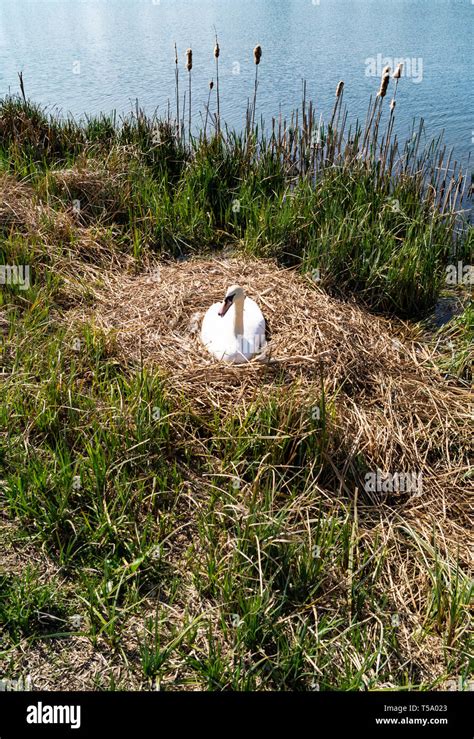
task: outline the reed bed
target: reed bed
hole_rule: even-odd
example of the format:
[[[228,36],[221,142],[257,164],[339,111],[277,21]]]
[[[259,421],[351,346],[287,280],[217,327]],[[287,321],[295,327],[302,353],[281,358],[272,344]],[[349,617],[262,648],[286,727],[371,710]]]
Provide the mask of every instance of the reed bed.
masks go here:
[[[90,223],[121,228],[120,241],[126,241],[135,255],[149,248],[164,255],[183,256],[206,249],[220,249],[230,243],[254,256],[274,256],[283,265],[298,264],[303,271],[318,270],[325,288],[339,294],[354,295],[370,308],[409,317],[423,314],[433,306],[442,288],[446,264],[462,259],[469,264],[468,219],[464,209],[466,180],[438,140],[419,152],[423,129],[421,122],[410,144],[400,153],[387,134],[376,155],[361,131],[343,144],[346,113],[341,114],[344,86],[339,82],[329,129],[317,123],[313,106],[303,105],[303,128],[299,133],[294,121],[272,121],[272,135],[226,132],[207,137],[208,109],[203,134],[186,144],[172,119],[162,120],[137,109],[119,125],[113,120],[91,120],[83,128],[49,119],[30,105],[7,99],[0,115],[0,138],[12,165],[12,173],[31,181],[35,190],[55,208],[68,208]],[[394,131],[393,109],[388,128]],[[380,106],[384,98],[376,98],[375,105]],[[374,128],[369,119],[366,130]]]
[[[442,213],[461,212],[468,186],[467,177],[439,136],[423,147],[424,123],[422,118],[403,147],[395,134],[395,113],[397,93],[403,70],[401,63],[391,76],[389,67],[383,70],[378,91],[370,101],[364,126],[358,122],[348,128],[348,111],[344,104],[344,80],[336,86],[335,103],[329,124],[325,126],[317,112],[315,103],[307,98],[307,87],[304,81],[301,109],[293,112],[289,118],[272,118],[267,131],[256,124],[258,74],[263,54],[262,47],[258,44],[253,51],[255,70],[254,94],[245,116],[247,123],[242,144],[246,152],[247,162],[269,154],[281,164],[290,184],[308,178],[314,185],[327,168],[337,167],[349,170],[362,164],[371,172],[375,166],[376,184],[384,187],[386,178],[394,185],[400,177],[411,176],[418,197],[427,197]],[[192,134],[192,81],[193,53],[191,47],[186,50],[186,69],[188,73],[188,88],[180,102],[178,49],[175,44],[175,77],[176,111],[174,118],[169,107],[166,114],[158,118],[156,114],[148,117],[137,107],[134,114],[118,123],[114,118],[105,117],[81,127],[71,119],[61,121],[50,118],[25,98],[4,97],[0,119],[0,139],[8,144],[21,143],[25,153],[37,158],[63,158],[74,154],[94,139],[99,143],[104,133],[112,143],[128,142],[134,128],[139,138],[147,137],[147,128],[153,133],[167,126],[175,139],[176,154],[186,162],[199,155],[200,149],[207,140],[207,122],[209,118],[214,122],[215,135],[224,139],[224,148],[231,148],[236,145],[235,132],[223,131],[220,110],[219,63],[221,50],[216,36],[214,55],[216,70],[216,115],[210,112],[210,94],[214,87],[214,80],[210,82],[205,127],[196,138]],[[385,130],[381,130],[384,105],[390,109]],[[389,103],[384,101],[391,86],[395,89]],[[184,121],[186,104],[189,118],[187,130]],[[158,136],[155,146],[163,143]]]

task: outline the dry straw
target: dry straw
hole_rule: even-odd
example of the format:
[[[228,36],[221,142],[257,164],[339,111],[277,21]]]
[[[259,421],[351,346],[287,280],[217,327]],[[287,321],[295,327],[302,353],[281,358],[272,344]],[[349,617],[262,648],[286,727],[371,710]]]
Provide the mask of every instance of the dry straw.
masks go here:
[[[0,228],[14,229],[18,233],[24,234],[29,241],[31,254],[40,256],[46,253],[55,273],[61,273],[64,278],[64,302],[69,303],[80,286],[81,278],[86,283],[97,277],[97,270],[110,269],[128,263],[128,258],[121,254],[114,240],[109,238],[107,228],[101,228],[94,224],[89,224],[91,209],[107,193],[111,193],[108,205],[112,219],[124,203],[114,203],[113,199],[119,193],[126,197],[125,181],[118,172],[109,172],[99,169],[90,170],[78,168],[49,173],[55,188],[67,193],[81,194],[79,212],[74,211],[72,197],[67,211],[41,202],[32,187],[25,183],[18,183],[10,175],[0,175]],[[63,205],[60,201],[56,203],[52,193],[49,200],[56,206]]]
[[[74,318],[93,322],[108,334],[110,350],[126,365],[143,364],[165,376],[167,392],[181,406],[201,415],[244,413],[253,402],[272,397],[298,404],[303,417],[321,398],[321,377],[330,411],[330,435],[334,443],[334,466],[342,464],[345,473],[350,469],[357,475],[357,463],[351,461],[355,450],[362,450],[369,469],[423,472],[425,500],[442,500],[444,496],[457,496],[457,505],[462,507],[465,501],[462,478],[466,468],[461,458],[455,459],[452,449],[461,447],[467,435],[467,393],[448,387],[436,373],[427,370],[412,344],[396,340],[390,322],[372,316],[351,303],[341,303],[325,294],[312,280],[280,268],[270,261],[234,259],[193,260],[178,264],[163,264],[140,276],[106,273],[92,290],[95,295],[95,308],[78,312]],[[244,366],[231,366],[212,359],[198,338],[202,316],[211,303],[222,300],[227,286],[238,281],[250,296],[259,303],[268,322],[271,338],[265,356]],[[429,460],[434,444],[436,448],[436,464],[431,466]]]

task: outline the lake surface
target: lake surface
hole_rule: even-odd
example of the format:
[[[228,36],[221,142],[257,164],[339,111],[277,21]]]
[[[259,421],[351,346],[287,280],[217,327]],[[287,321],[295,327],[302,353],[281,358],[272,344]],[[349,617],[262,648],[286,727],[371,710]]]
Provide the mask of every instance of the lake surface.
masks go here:
[[[198,110],[205,110],[209,80],[216,77],[213,54],[215,28],[218,32],[220,47],[221,116],[230,126],[242,127],[247,99],[253,95],[254,68],[252,51],[257,42],[263,46],[263,56],[259,71],[258,112],[268,122],[281,110],[285,115],[300,104],[302,79],[307,79],[308,93],[325,119],[329,117],[338,80],[345,80],[345,99],[351,118],[364,117],[370,94],[378,90],[381,67],[397,59],[405,59],[404,73],[397,92],[397,132],[403,137],[408,131],[414,117],[424,116],[429,139],[444,130],[446,143],[454,148],[456,158],[466,166],[473,139],[474,118],[470,101],[472,92],[472,27],[474,7],[470,0],[303,0],[0,0],[0,95],[19,90],[17,72],[23,69],[26,94],[42,104],[76,116],[116,110],[119,114],[129,111],[136,101],[149,112],[166,110],[169,99],[174,107],[174,41],[179,49],[181,91],[186,87],[185,52],[189,45],[193,50],[193,104],[195,125],[199,124]]]

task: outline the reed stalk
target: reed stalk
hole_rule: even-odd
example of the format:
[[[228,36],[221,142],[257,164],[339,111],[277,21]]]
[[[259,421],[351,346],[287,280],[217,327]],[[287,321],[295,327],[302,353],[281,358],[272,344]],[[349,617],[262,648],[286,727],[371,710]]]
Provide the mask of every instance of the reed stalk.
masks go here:
[[[191,141],[192,111],[192,76],[191,76],[193,64],[193,56],[192,49],[188,48],[186,52],[186,68],[188,72],[189,82],[189,122],[188,131],[189,141]]]
[[[177,135],[180,139],[180,121],[179,98],[179,71],[178,64],[179,64],[177,47],[176,42],[174,46],[175,48],[175,80],[176,102],[176,113],[177,131]]]
[[[217,133],[220,133],[220,127],[221,129],[220,120],[220,97],[219,74],[219,64],[220,48],[216,33],[216,40],[214,50],[214,54],[216,66],[216,84],[217,106],[217,110],[216,125]]]
[[[211,94],[214,86],[214,84],[213,80],[210,80],[209,85],[208,99],[206,109],[206,113],[204,129],[204,139],[207,139],[207,125],[209,113],[210,103]]]
[[[25,92],[23,75],[23,71],[19,71],[18,74],[20,85],[21,94],[24,102],[26,103],[26,97]]]
[[[333,158],[335,151],[335,141],[337,138],[337,133],[335,137],[334,122],[337,114],[337,119],[335,128],[337,132],[340,111],[342,104],[344,85],[344,81],[341,80],[338,84],[336,90],[335,96],[335,100],[328,132],[330,137],[329,145]],[[331,157],[331,153],[329,156]]]
[[[255,78],[254,95],[252,111],[252,119],[251,130],[253,134],[255,122],[255,115],[257,94],[258,82],[258,70],[262,55],[262,50],[260,45],[257,45],[254,49],[253,53],[254,57],[255,69]]]
[[[183,95],[182,120],[181,118],[181,138],[184,139],[185,135],[185,124],[184,124],[186,113],[186,90]]]
[[[387,157],[390,147],[391,138],[393,130],[396,104],[396,95],[399,81],[402,73],[403,63],[399,63],[393,75],[393,79],[395,80],[395,86],[393,96],[390,102],[390,116],[387,128],[386,140],[384,150],[381,169],[384,171],[386,165]]]
[[[379,101],[378,111],[374,126],[372,145],[372,150],[374,157],[376,155],[378,136],[383,105],[383,101],[387,93],[388,85],[390,80],[389,67],[386,67],[384,70],[379,90],[377,94],[377,98]]]

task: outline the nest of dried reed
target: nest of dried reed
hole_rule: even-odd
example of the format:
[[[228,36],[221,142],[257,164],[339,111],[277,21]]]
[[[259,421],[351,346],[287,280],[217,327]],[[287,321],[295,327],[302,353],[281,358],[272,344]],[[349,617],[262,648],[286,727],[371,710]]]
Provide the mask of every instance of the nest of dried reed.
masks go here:
[[[86,225],[99,219],[104,223],[119,222],[128,214],[128,202],[131,195],[131,185],[123,165],[117,167],[115,162],[108,160],[107,164],[86,157],[84,160],[79,159],[75,165],[67,169],[52,170],[49,174],[50,180],[59,196],[70,206],[77,221]]]
[[[31,251],[39,256],[48,254],[48,260],[56,263],[58,269],[64,274],[77,273],[77,259],[82,261],[81,269],[85,271],[85,264],[113,266],[125,261],[108,234],[106,229],[96,224],[86,225],[92,208],[88,199],[99,202],[97,191],[104,185],[104,180],[100,178],[98,183],[94,174],[72,169],[50,175],[69,183],[69,187],[79,188],[82,193],[81,206],[76,211],[73,201],[68,197],[60,203],[66,209],[57,209],[42,201],[32,187],[26,182],[18,182],[12,176],[5,174],[0,176],[0,228],[5,232],[11,231],[22,234],[28,240]]]
[[[41,216],[43,211],[42,206],[38,203],[32,188],[25,184],[17,182],[13,177],[7,174],[0,175],[0,227],[6,230],[12,228],[22,232],[29,231],[33,231],[39,227]]]
[[[340,302],[326,295],[311,278],[277,267],[272,261],[233,259],[200,259],[160,265],[138,276],[107,273],[95,289],[96,304],[92,320],[109,335],[111,350],[125,363],[142,363],[165,375],[168,393],[197,413],[243,413],[256,401],[273,396],[300,408],[303,416],[320,400],[323,385],[327,404],[331,405],[331,432],[342,466],[336,474],[343,489],[346,472],[357,467],[356,457],[362,453],[370,470],[423,470],[425,495],[436,498],[441,492],[461,490],[466,469],[468,428],[468,396],[460,389],[447,386],[437,374],[422,365],[414,345],[399,341],[390,322],[370,315],[354,304]],[[202,315],[211,304],[222,299],[227,286],[237,282],[260,304],[272,333],[265,361],[254,360],[245,366],[229,366],[213,359],[200,343],[199,334]],[[452,497],[452,506],[463,509],[462,496]]]

